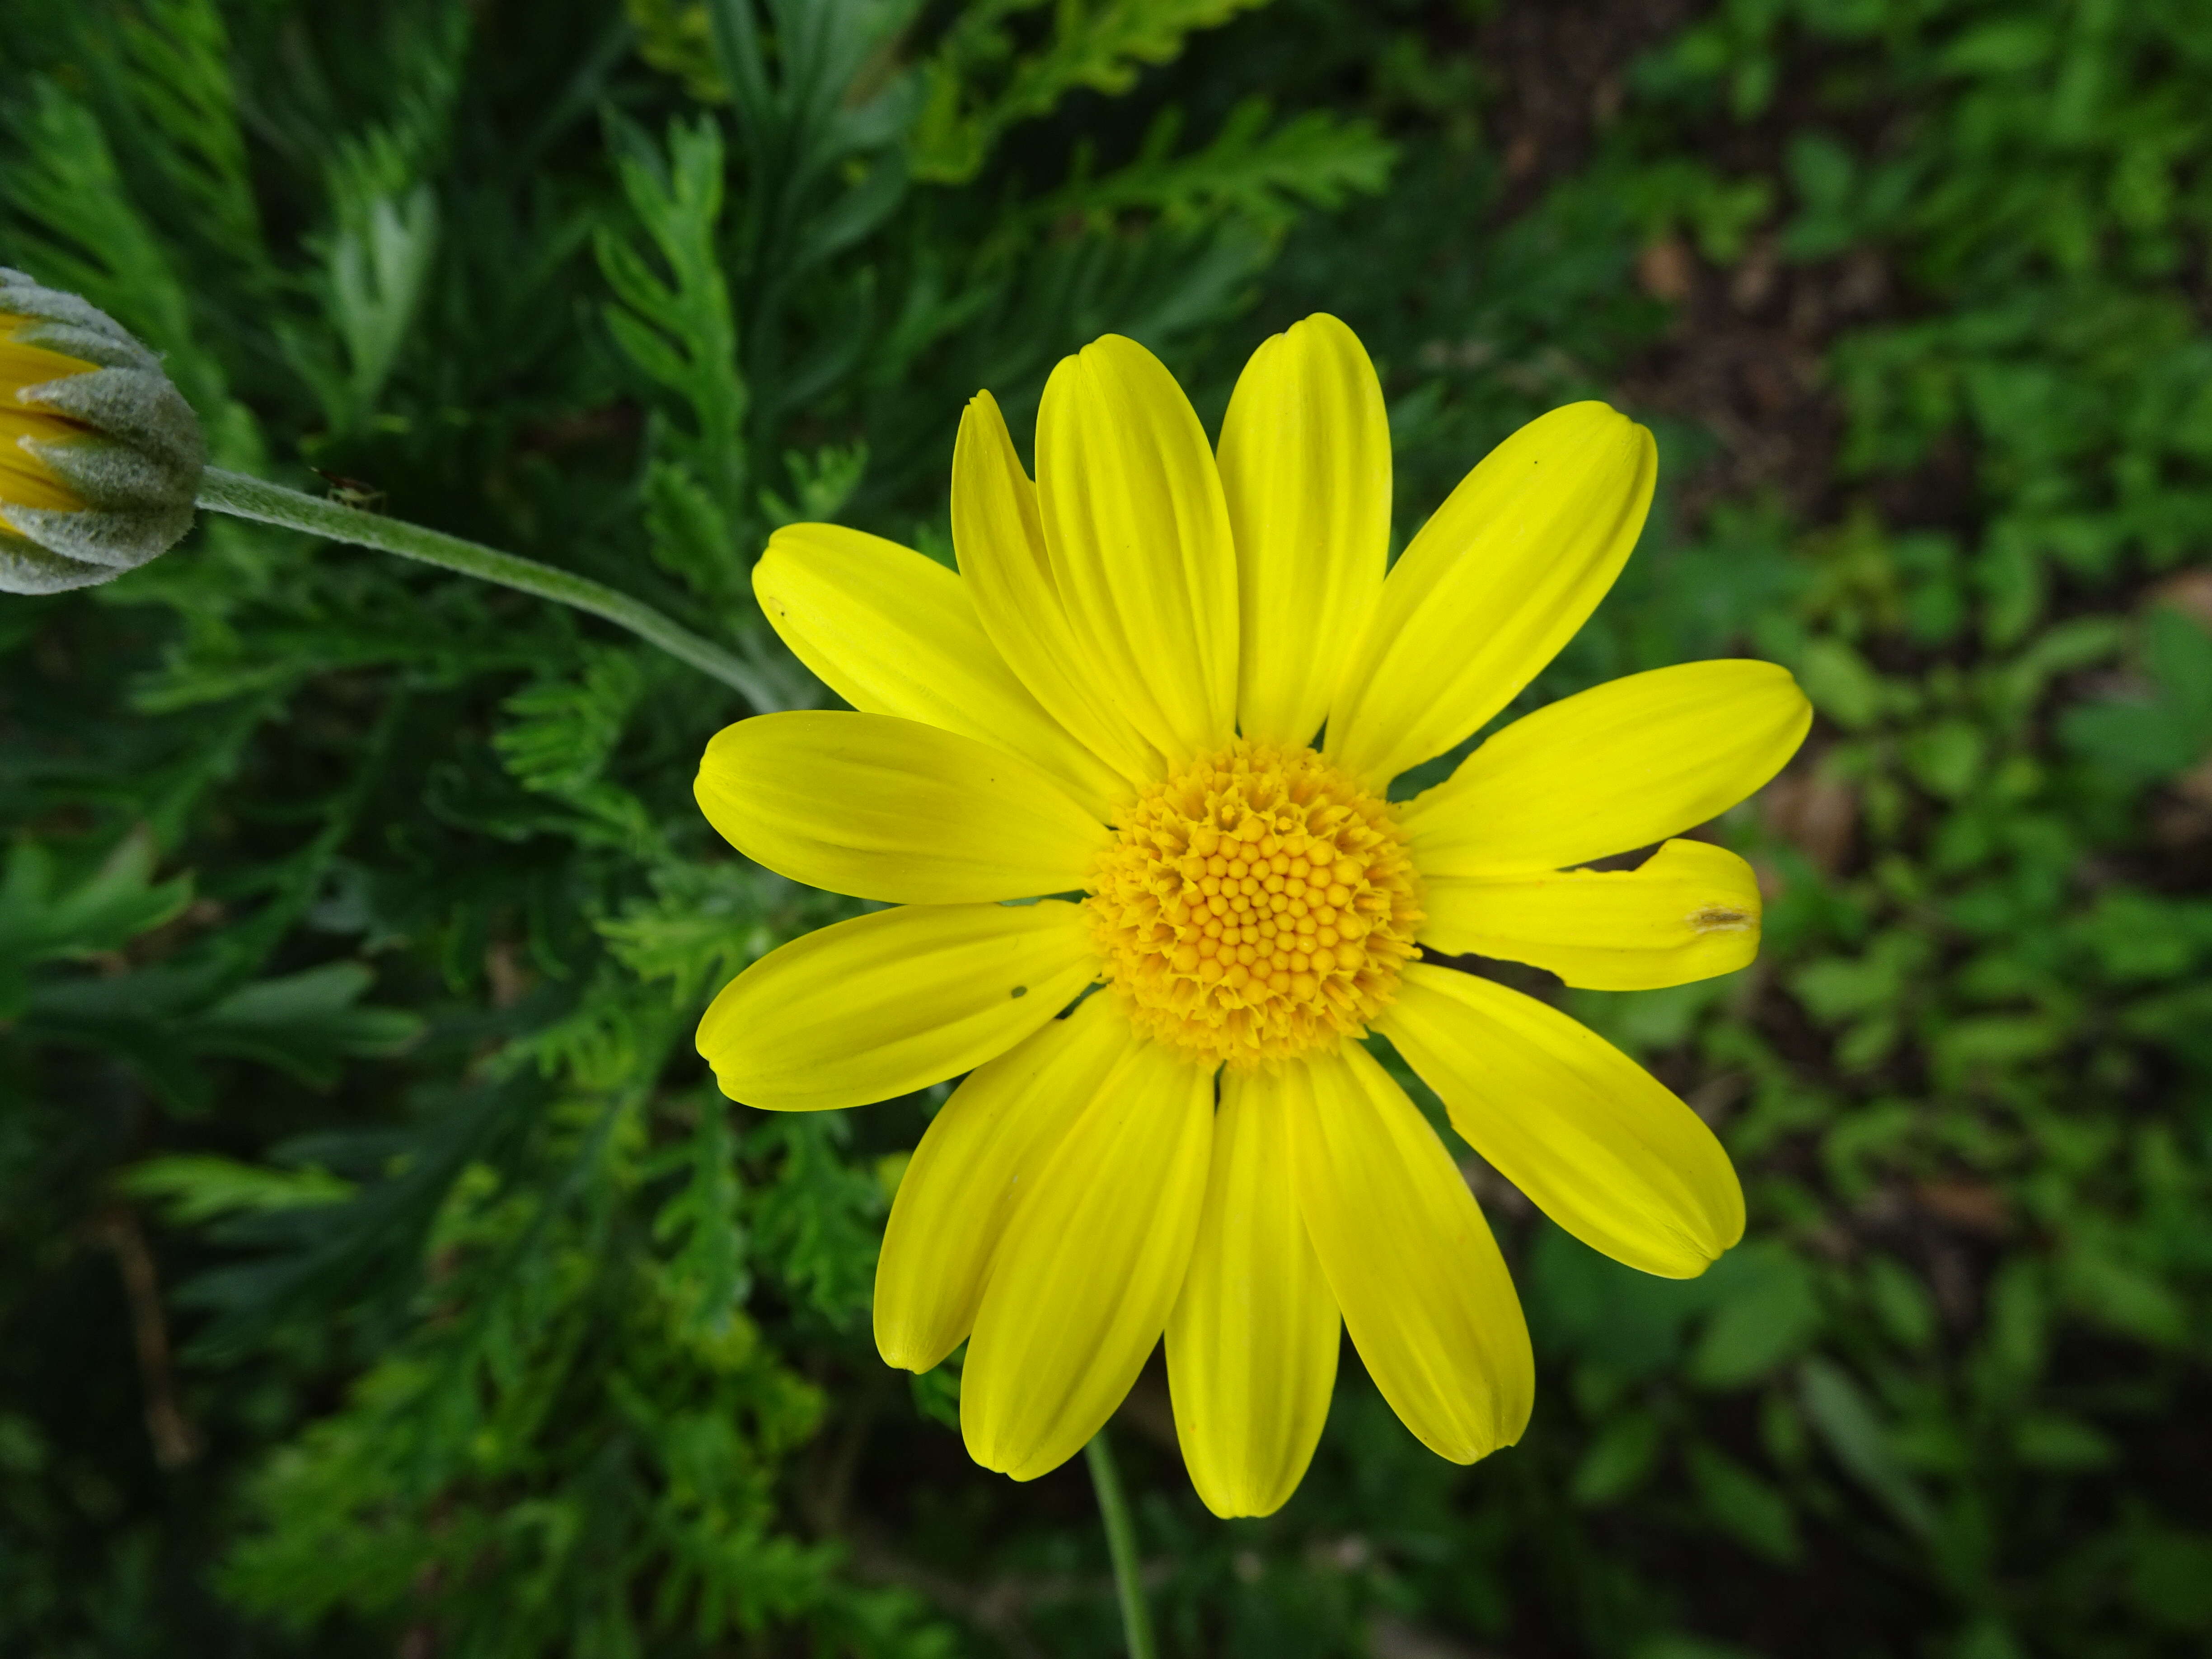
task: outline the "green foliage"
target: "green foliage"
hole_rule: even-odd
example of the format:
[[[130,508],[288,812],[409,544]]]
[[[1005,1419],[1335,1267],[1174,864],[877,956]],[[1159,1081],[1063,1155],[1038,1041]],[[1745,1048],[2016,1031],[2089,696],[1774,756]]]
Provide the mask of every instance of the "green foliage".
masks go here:
[[[639,55],[654,68],[678,77],[692,97],[706,102],[727,102],[728,93],[715,60],[712,30],[706,0],[625,0],[626,14],[639,32]]]
[[[915,136],[915,175],[934,183],[961,184],[975,178],[1005,131],[1018,124],[1049,114],[1070,94],[1082,88],[1111,94],[1126,93],[1135,84],[1141,65],[1174,59],[1189,33],[1218,27],[1267,0],[1053,0],[1049,34],[1037,51],[1024,52],[1018,46],[1014,20],[1043,9],[1048,0],[983,0],[963,9],[924,68],[927,102]]]
[[[667,163],[648,140],[628,130],[617,130],[628,142],[618,167],[625,197],[672,275],[665,282],[610,226],[600,228],[596,243],[599,268],[621,302],[605,308],[607,327],[627,356],[654,381],[687,404],[696,429],[684,434],[677,446],[696,468],[712,468],[720,496],[734,501],[744,480],[726,475],[740,464],[747,393],[738,372],[734,319],[715,244],[723,198],[724,153],[718,125],[705,118],[672,128]]]
[[[1135,158],[1103,179],[1093,179],[1093,157],[1088,146],[1078,147],[1071,178],[1030,210],[1033,221],[1048,225],[1073,215],[1109,222],[1117,215],[1135,211],[1162,215],[1171,223],[1198,221],[1226,212],[1241,214],[1260,224],[1279,228],[1294,221],[1301,206],[1335,208],[1352,196],[1381,189],[1390,170],[1395,151],[1365,122],[1340,122],[1316,111],[1269,130],[1269,107],[1263,100],[1248,99],[1232,108],[1213,140],[1202,149],[1178,156],[1173,152],[1182,125],[1180,112],[1171,106],[1153,121]]]
[[[118,951],[137,937],[171,921],[190,901],[191,883],[187,877],[157,884],[150,880],[157,854],[150,836],[141,831],[122,839],[100,865],[73,883],[59,878],[52,852],[28,838],[12,847],[0,884],[0,962],[10,978],[0,983],[0,1007],[11,1018],[21,1012],[29,994],[28,969],[55,958],[82,958]]]
[[[235,1212],[265,1212],[342,1201],[356,1191],[354,1184],[317,1167],[288,1170],[205,1154],[146,1158],[119,1176],[118,1187],[134,1197],[162,1201],[167,1219],[190,1226]]]
[[[2201,307],[2212,41],[2186,0],[1723,0],[1655,39],[1637,6],[1592,8],[1597,64],[1544,33],[1556,8],[1172,0],[629,0],[27,3],[0,78],[0,259],[87,294],[163,349],[228,465],[383,491],[390,508],[633,590],[745,655],[782,708],[826,699],[753,608],[750,564],[778,524],[828,517],[944,553],[950,439],[963,398],[990,386],[1019,429],[1054,360],[1109,327],[1160,349],[1212,420],[1260,337],[1316,308],[1352,322],[1382,368],[1395,432],[1401,540],[1491,442],[1545,407],[1607,395],[1660,428],[1663,496],[1620,590],[1521,707],[1638,668],[1747,648],[1790,665],[1822,716],[1791,775],[1713,831],[1755,859],[1771,892],[1760,965],[1725,982],[1561,1001],[1652,1066],[1717,1126],[1746,1179],[1750,1237],[1698,1281],[1645,1279],[1568,1239],[1470,1158],[1536,1336],[1540,1404],[1523,1445],[1461,1471],[1413,1444],[1350,1359],[1313,1473],[1278,1517],[1219,1524],[1188,1491],[1150,1378],[1116,1424],[1168,1652],[1273,1658],[1375,1652],[2166,1659],[2212,1632],[2201,1418],[2212,1330],[2212,629],[2201,567],[2212,508],[2212,356]],[[960,1455],[957,1363],[908,1383],[876,1358],[866,1310],[887,1196],[944,1089],[860,1113],[768,1117],[723,1101],[690,1045],[706,999],[766,950],[855,908],[732,858],[699,819],[687,783],[733,696],[593,623],[425,568],[224,521],[112,587],[0,613],[0,1645],[33,1653],[1110,1655],[1118,1629],[1080,1471],[1013,1487]]]

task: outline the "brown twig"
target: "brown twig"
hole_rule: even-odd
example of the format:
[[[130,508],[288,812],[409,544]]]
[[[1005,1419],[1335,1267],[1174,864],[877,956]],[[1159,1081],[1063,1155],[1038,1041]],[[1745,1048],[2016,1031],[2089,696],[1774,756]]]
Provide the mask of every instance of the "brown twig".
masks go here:
[[[195,1460],[203,1448],[199,1435],[181,1408],[176,1395],[168,1337],[155,1262],[134,1211],[118,1202],[103,1210],[94,1223],[93,1235],[114,1254],[126,1295],[143,1396],[145,1420],[156,1462],[164,1469],[179,1469]]]

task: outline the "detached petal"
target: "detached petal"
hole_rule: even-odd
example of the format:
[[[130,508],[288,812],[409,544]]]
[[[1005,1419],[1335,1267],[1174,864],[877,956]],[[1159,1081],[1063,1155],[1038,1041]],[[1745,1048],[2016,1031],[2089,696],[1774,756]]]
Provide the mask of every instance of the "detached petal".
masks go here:
[[[1127,791],[1121,777],[1047,713],[991,644],[961,576],[917,552],[864,532],[834,525],[801,524],[778,530],[753,569],[753,587],[764,613],[781,637],[807,667],[857,710],[923,722],[1012,751],[1048,773],[1093,815],[1105,819]]]
[[[997,652],[1043,708],[1133,789],[1157,780],[1164,771],[1159,754],[1116,702],[1109,686],[1109,669],[1077,634],[1046,550],[1036,489],[1022,466],[1000,412],[988,392],[978,392],[963,414],[955,449],[951,487],[951,526],[957,556],[982,627]]]
[[[1278,1097],[1295,1141],[1294,1165],[1302,1214],[1352,1338],[1384,1397],[1416,1437],[1446,1459],[1466,1464],[1516,1441],[1527,1425],[1534,1395],[1533,1358],[1527,1328],[1504,1261],[1471,1193],[1437,1134],[1382,1067],[1358,1045],[1346,1042],[1338,1053],[1284,1068]]]
[[[1038,507],[1055,583],[1087,658],[1107,676],[1103,690],[1156,750],[1174,761],[1219,750],[1233,734],[1237,679],[1237,585],[1234,546],[1219,477],[1202,427],[1170,374],[1151,353],[1132,340],[1109,334],[1057,365],[1045,388],[1037,425]]]
[[[1237,382],[1222,429],[1218,460],[1236,544],[1241,616],[1239,728],[1255,741],[1304,746],[1322,726],[1346,659],[1358,640],[1383,584],[1390,532],[1392,467],[1388,421],[1379,383],[1363,345],[1344,323],[1325,313],[1311,317],[1261,343]]]
[[[1784,668],[1749,659],[1722,659],[1674,666],[1620,678],[1540,708],[1488,738],[1446,781],[1409,802],[1401,816],[1419,866],[1430,878],[1558,868],[1644,847],[1703,823],[1759,789],[1789,761],[1810,726],[1812,707]]]
[[[1563,1228],[1594,1248],[1630,1266],[1667,1278],[1694,1278],[1742,1236],[1745,1210],[1738,1180],[1719,1141],[1686,1105],[1626,1055],[1557,1009],[1493,982],[1427,964],[1412,964],[1403,972],[1397,1000],[1375,1024],[1446,1103],[1454,1126],[1476,1151]]]
[[[1510,436],[1461,483],[1392,568],[1362,641],[1349,660],[1329,716],[1327,754],[1340,766],[1376,784],[1464,739],[1507,704],[1560,650],[1611,586],[1639,536],[1656,481],[1656,450],[1650,433],[1601,403],[1586,401],[1549,412]]]
[[[991,1257],[1017,1205],[1077,1117],[1138,1039],[1112,997],[1093,995],[1066,1019],[1054,1020],[1010,1051],[972,1071],[932,1121],[901,1181],[887,1224],[875,1284],[873,1329],[885,1362],[918,1372],[934,1367],[970,1334]]]
[[[1754,872],[1741,856],[1706,842],[1668,841],[1638,869],[1623,872],[1565,871],[1491,878],[1443,878],[1426,883],[1420,941],[1450,954],[1470,952],[1547,968],[1570,986],[1603,990],[1640,990],[1674,986],[1735,971],[1748,964],[1757,953],[1762,904]]]
[[[1205,1210],[1187,1278],[1166,1329],[1167,1363],[1178,1437],[1194,1486],[1211,1510],[1221,1517],[1271,1515],[1294,1492],[1310,1461],[1326,1421],[1337,1364],[1342,1324],[1298,1207],[1291,1157],[1293,1141],[1279,1098],[1279,1079],[1263,1073],[1229,1072],[1223,1075]]]
[[[805,711],[757,715],[723,729],[709,742],[695,786],[696,799],[710,823],[740,851],[776,872],[807,884],[866,898],[921,904],[988,902],[1080,888],[1109,832],[1041,770],[1005,750],[916,721],[862,713]]]
[[[1158,1340],[1183,1281],[1205,1198],[1212,1127],[1212,1077],[1148,1040],[1128,1047],[1035,1178],[995,1250],[963,1370],[961,1420],[966,1447],[977,1463],[1026,1481],[1060,1466],[1096,1433],[1123,1398]]]
[[[969,905],[906,907],[864,915],[803,935],[772,952],[733,979],[711,1003],[698,1029],[697,1047],[730,1098],[767,1109],[824,1110],[885,1099],[960,1074],[1006,1051],[1056,1015],[1097,974],[1097,959],[1080,906],[1048,900],[1030,906]]]

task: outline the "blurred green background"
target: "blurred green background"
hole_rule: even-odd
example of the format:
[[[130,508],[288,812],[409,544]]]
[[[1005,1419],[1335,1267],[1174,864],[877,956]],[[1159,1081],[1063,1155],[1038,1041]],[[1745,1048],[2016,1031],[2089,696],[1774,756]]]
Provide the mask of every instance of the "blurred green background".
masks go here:
[[[1535,1331],[1541,1393],[1524,1443],[1466,1470],[1422,1450],[1347,1358],[1326,1439],[1302,1491],[1268,1521],[1216,1522],[1183,1479],[1157,1370],[1115,1419],[1167,1651],[1245,1659],[1856,1659],[2196,1655],[2212,1639],[2212,9],[2185,0],[9,0],[0,68],[0,261],[91,297],[164,352],[225,465],[349,495],[612,582],[742,647],[788,701],[817,695],[753,610],[747,568],[776,524],[832,517],[950,556],[945,490],[959,405],[989,386],[1022,433],[1055,357],[1110,328],[1160,350],[1212,423],[1256,342],[1316,308],[1361,331],[1390,398],[1401,538],[1492,442],[1548,406],[1603,396],[1659,432],[1662,497],[1622,586],[1522,707],[1625,671],[1741,651],[1790,665],[1822,716],[1789,773],[1719,826],[1771,889],[1761,961],[1730,979],[1634,997],[1559,993],[1717,1125],[1746,1179],[1751,1235],[1701,1281],[1654,1281],[1588,1253],[1468,1158]],[[945,1372],[912,1383],[876,1359],[866,1311],[889,1184],[945,1091],[856,1113],[781,1117],[726,1107],[690,1047],[703,998],[754,955],[846,908],[732,859],[690,803],[696,757],[736,696],[595,622],[396,560],[215,520],[167,559],[90,594],[0,604],[0,1650],[27,1656],[1109,1656],[1120,1648],[1103,1539],[1080,1464],[1019,1487],[967,1462]]]

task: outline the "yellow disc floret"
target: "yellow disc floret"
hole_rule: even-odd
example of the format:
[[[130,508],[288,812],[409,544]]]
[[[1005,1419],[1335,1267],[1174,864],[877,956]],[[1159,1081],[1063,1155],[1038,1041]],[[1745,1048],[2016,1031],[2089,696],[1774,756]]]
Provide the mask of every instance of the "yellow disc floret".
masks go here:
[[[1200,1062],[1252,1067],[1358,1036],[1389,1001],[1422,919],[1419,884],[1393,808],[1310,750],[1237,741],[1224,752],[1188,764],[1144,793],[1122,817],[1115,841],[1099,858],[1087,903],[1109,980],[1139,1030]]]

